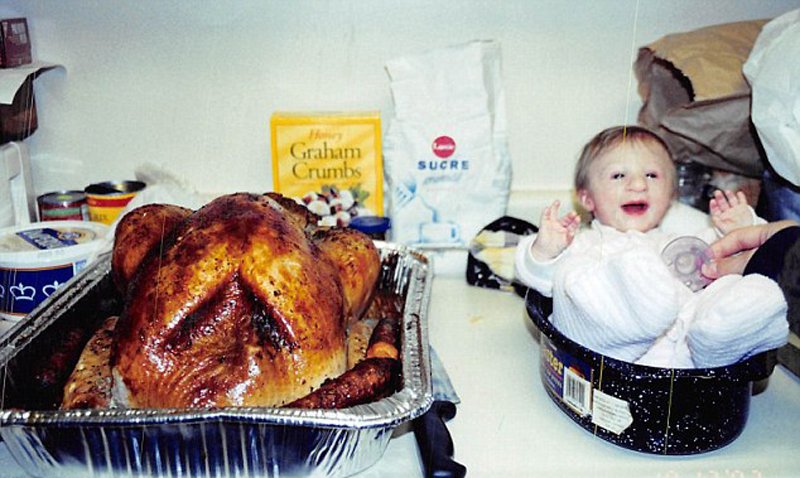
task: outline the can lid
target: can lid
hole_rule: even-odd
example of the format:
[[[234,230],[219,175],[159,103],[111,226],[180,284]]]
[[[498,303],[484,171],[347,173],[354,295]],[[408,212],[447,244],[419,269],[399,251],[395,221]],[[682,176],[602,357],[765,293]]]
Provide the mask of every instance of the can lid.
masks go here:
[[[64,190],[62,191],[55,191],[40,195],[37,199],[40,204],[56,205],[71,204],[85,201],[86,197],[84,191],[70,190]]]
[[[390,218],[378,216],[358,216],[351,219],[349,226],[366,234],[384,233],[390,228],[391,224]]]

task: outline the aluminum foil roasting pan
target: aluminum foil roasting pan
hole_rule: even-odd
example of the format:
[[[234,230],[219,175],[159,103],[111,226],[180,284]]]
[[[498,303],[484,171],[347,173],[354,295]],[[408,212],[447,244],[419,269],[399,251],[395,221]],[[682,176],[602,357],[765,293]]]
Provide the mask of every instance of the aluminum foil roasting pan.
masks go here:
[[[402,305],[402,388],[388,398],[340,410],[311,410],[247,407],[206,410],[188,409],[123,409],[58,411],[63,385],[85,342],[105,317],[120,311],[121,302],[114,292],[110,277],[110,256],[102,257],[63,287],[21,322],[0,343],[0,433],[14,459],[30,474],[43,477],[96,476],[216,477],[283,476],[348,476],[373,465],[384,453],[394,428],[423,414],[432,403],[427,325],[427,313],[433,272],[425,256],[402,246],[376,241],[382,256],[382,270],[378,292],[395,296]]]

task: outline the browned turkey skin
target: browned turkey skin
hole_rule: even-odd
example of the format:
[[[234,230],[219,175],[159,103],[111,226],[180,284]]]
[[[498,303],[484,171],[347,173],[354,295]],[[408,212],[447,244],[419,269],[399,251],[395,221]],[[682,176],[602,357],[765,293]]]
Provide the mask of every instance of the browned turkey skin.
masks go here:
[[[313,216],[291,200],[275,194],[261,195],[241,193],[220,197],[193,213],[174,206],[146,206],[131,212],[120,222],[112,260],[116,283],[126,291],[125,307],[115,330],[110,363],[115,385],[115,399],[123,406],[142,407],[280,406],[293,401],[345,373],[346,324],[359,316],[369,302],[381,266],[377,251],[370,238],[353,230],[317,230]],[[148,227],[130,227],[139,221],[147,221]]]
[[[194,211],[179,206],[163,204],[151,204],[137,208],[136,213],[127,215],[118,225],[115,232],[115,241],[119,246],[112,251],[112,278],[116,286],[120,289],[124,289],[132,279],[138,268],[148,254],[153,253],[159,254],[164,245],[164,238],[168,235]]]

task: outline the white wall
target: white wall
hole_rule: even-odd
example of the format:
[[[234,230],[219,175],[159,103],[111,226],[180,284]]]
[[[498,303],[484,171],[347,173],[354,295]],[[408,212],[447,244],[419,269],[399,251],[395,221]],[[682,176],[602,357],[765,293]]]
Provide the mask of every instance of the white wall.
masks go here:
[[[495,39],[501,41],[515,191],[570,188],[573,163],[584,141],[604,127],[635,119],[640,103],[631,69],[635,49],[667,34],[719,23],[773,17],[800,6],[800,0],[694,0],[472,1],[304,0],[285,1],[41,0],[4,0],[0,16],[28,16],[36,58],[65,65],[66,70],[46,72],[35,82],[40,128],[27,142],[32,152],[36,192],[83,187],[91,182],[132,177],[135,166],[144,161],[156,162],[207,192],[263,191],[271,188],[268,121],[273,110],[319,110],[380,109],[388,122],[392,108],[385,62],[391,58],[475,39]]]

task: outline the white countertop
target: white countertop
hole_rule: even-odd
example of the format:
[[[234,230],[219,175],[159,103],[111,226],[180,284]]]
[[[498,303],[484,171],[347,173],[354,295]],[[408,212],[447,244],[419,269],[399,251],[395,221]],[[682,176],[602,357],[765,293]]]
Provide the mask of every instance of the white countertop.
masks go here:
[[[630,451],[596,438],[573,422],[557,408],[548,396],[540,381],[538,345],[522,299],[513,294],[468,286],[463,278],[437,276],[434,280],[429,315],[430,341],[444,364],[461,399],[456,417],[448,423],[455,444],[456,460],[467,466],[467,477],[578,477],[731,478],[790,477],[800,474],[800,380],[780,366],[776,367],[766,391],[752,398],[748,422],[741,436],[727,447],[705,454],[682,457],[663,457]],[[382,459],[375,465],[357,476],[363,478],[422,476],[413,432],[399,429]],[[24,476],[0,443],[0,475],[7,477]]]
[[[725,448],[704,454],[682,457],[668,457],[645,454],[624,449],[593,436],[561,412],[548,396],[540,380],[538,346],[534,333],[535,328],[525,312],[524,300],[513,294],[468,286],[463,279],[438,277],[434,281],[429,319],[430,341],[442,360],[461,399],[456,417],[448,423],[455,444],[456,460],[468,467],[468,477],[524,476],[553,477],[568,476],[682,478],[787,477],[800,475],[800,380],[781,366],[776,367],[766,390],[752,398],[749,419],[741,436]]]

